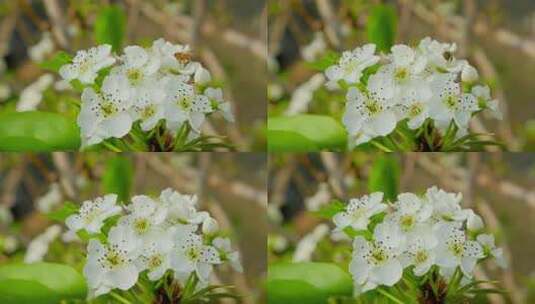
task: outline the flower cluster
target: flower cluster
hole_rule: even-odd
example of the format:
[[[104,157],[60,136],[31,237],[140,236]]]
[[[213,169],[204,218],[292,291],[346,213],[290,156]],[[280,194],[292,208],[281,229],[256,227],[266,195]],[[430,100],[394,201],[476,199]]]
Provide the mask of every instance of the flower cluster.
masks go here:
[[[145,273],[150,281],[160,280],[168,271],[172,273],[176,281],[183,285],[192,274],[199,280],[200,286],[207,285],[214,266],[228,262],[237,271],[242,271],[239,253],[232,250],[229,239],[220,235],[218,223],[206,212],[196,210],[197,197],[178,193],[170,189],[165,189],[157,199],[143,195],[133,197],[130,204],[123,206],[117,205],[117,196],[112,194],[90,201],[85,201],[79,211],[66,219],[66,225],[74,232],[84,230],[92,236],[87,247],[88,255],[84,271],[92,296],[98,296],[109,292],[113,289],[127,290],[135,285],[141,273]],[[106,234],[104,227],[110,223],[113,225]]]
[[[350,148],[368,142],[374,138],[391,134],[400,121],[406,121],[409,128],[414,130],[420,128],[429,118],[443,135],[453,122],[458,129],[457,138],[466,135],[471,117],[477,112],[487,109],[493,112],[495,117],[500,119],[501,115],[497,101],[491,98],[489,86],[478,84],[478,71],[465,60],[457,60],[454,56],[456,45],[439,42],[425,37],[415,49],[403,44],[392,46],[391,53],[377,55],[375,44],[368,44],[351,51],[344,52],[337,64],[329,67],[325,72],[328,79],[327,88],[334,89],[342,87],[347,89],[347,99],[343,122],[348,132]]]
[[[81,129],[83,146],[98,144],[108,138],[122,138],[130,132],[134,124],[138,122],[142,131],[149,131],[155,128],[160,121],[165,121],[166,128],[174,135],[182,125],[188,124],[194,136],[198,136],[202,125],[207,115],[220,111],[229,122],[234,120],[229,102],[224,101],[222,90],[218,88],[205,87],[211,80],[211,74],[198,62],[192,61],[189,46],[176,45],[159,38],[148,48],[137,46],[127,46],[119,57],[111,53],[111,45],[102,45],[86,50],[79,51],[70,63],[61,67],[59,73],[67,81],[78,80],[84,87],[81,108],[77,121]]]
[[[421,197],[411,193],[401,193],[393,204],[383,203],[383,193],[378,192],[351,200],[344,210],[336,214],[333,219],[337,231],[351,232],[354,237],[352,258],[349,268],[354,280],[356,293],[365,292],[381,285],[392,286],[402,279],[403,272],[407,269],[420,278],[431,270],[433,266],[437,266],[442,276],[451,277],[459,267],[465,279],[473,278],[473,271],[478,261],[491,257],[495,258],[498,265],[505,267],[506,263],[501,249],[495,247],[493,235],[484,233],[483,220],[470,209],[462,209],[460,205],[462,198],[461,194],[448,193],[433,186]]]

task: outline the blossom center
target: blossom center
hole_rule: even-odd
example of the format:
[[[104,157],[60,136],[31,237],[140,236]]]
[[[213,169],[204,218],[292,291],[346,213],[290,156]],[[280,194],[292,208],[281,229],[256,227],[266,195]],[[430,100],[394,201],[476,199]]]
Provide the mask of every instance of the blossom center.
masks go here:
[[[405,68],[399,68],[397,69],[396,70],[394,76],[397,82],[403,82],[408,78],[409,74],[408,70]]]
[[[108,117],[114,114],[118,111],[117,107],[111,102],[102,102],[100,105],[100,110],[104,117]]]
[[[456,109],[459,102],[459,98],[453,95],[448,95],[450,96],[446,96],[443,100],[444,105],[445,104],[448,109]]]
[[[163,263],[161,255],[157,254],[156,254],[152,256],[151,257],[148,262],[148,265],[150,269],[153,269],[159,267]]]
[[[374,247],[371,253],[371,257],[372,261],[375,265],[378,265],[384,263],[388,258],[388,256],[386,252],[383,248],[379,247]]]
[[[370,115],[371,116],[375,115],[381,112],[382,111],[382,107],[377,101],[369,98],[365,104],[367,110]]]
[[[141,110],[141,116],[144,120],[149,118],[153,116],[154,116],[155,112],[156,112],[155,107],[154,105],[149,105],[145,107]]]
[[[136,231],[138,234],[142,234],[148,231],[150,224],[148,220],[144,218],[138,218],[140,219],[136,219],[134,223],[134,227]]]
[[[179,98],[177,101],[178,106],[183,110],[185,111],[189,111],[191,109],[192,103],[192,98],[189,96],[186,96]]]
[[[143,78],[143,73],[138,69],[129,69],[127,72],[127,77],[131,85],[136,85],[140,83]]]
[[[118,251],[114,250],[109,250],[106,254],[101,262],[105,262],[102,264],[104,264],[111,269],[116,268],[124,264],[126,260]]]
[[[408,112],[410,117],[415,117],[422,113],[422,104],[419,102],[414,102],[410,107]]]
[[[411,230],[413,228],[415,221],[414,217],[411,215],[405,215],[401,217],[400,222],[401,228],[405,231]]]
[[[195,247],[190,247],[192,248],[187,249],[185,253],[189,260],[192,261],[197,261],[200,257],[200,251],[199,249]]]
[[[421,250],[417,252],[415,256],[415,260],[416,264],[420,264],[426,262],[428,258],[428,253],[426,251],[422,250]]]
[[[454,243],[450,245],[450,249],[453,253],[455,256],[460,257],[463,255],[464,251],[464,247],[462,243],[458,242],[454,242]]]

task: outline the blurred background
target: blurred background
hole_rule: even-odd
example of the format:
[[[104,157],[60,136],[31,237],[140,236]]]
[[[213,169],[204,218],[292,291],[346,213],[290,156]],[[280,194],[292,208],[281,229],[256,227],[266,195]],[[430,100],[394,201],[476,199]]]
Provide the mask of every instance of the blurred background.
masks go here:
[[[234,247],[240,250],[245,271],[242,275],[226,268],[216,272],[219,283],[235,285],[245,304],[261,303],[260,295],[261,285],[267,269],[266,245],[267,223],[266,211],[267,197],[265,190],[267,175],[267,160],[265,154],[214,153],[196,153],[172,154],[144,153],[115,155],[111,153],[86,153],[82,154],[54,153],[50,154],[0,154],[0,265],[9,263],[42,261],[68,264],[81,270],[84,264],[85,246],[64,236],[65,226],[54,219],[65,202],[80,204],[85,200],[113,192],[127,199],[136,194],[158,195],[163,190],[170,187],[182,193],[199,195],[199,208],[210,212],[219,222],[223,231],[228,232]]]
[[[335,225],[313,213],[336,199],[346,202],[352,198],[373,192],[398,193],[404,192],[425,193],[426,189],[434,185],[447,191],[463,193],[462,208],[473,208],[476,213],[481,215],[488,230],[496,236],[497,245],[503,247],[510,266],[503,271],[490,261],[481,264],[476,271],[476,278],[496,280],[507,292],[504,298],[497,296],[479,299],[473,303],[535,303],[535,297],[535,214],[535,155],[518,153],[411,153],[386,155],[354,152],[345,154],[327,153],[292,155],[271,155],[268,186],[268,211],[270,224],[268,240],[268,259],[270,264],[283,261],[306,262],[336,262],[345,270],[350,260],[351,245],[329,232]]]
[[[162,37],[172,42],[191,45],[194,59],[200,61],[212,72],[214,80],[222,85],[226,98],[232,102],[237,118],[235,125],[214,117],[206,127],[205,133],[213,135],[226,135],[239,151],[262,151],[265,146],[264,129],[266,113],[266,97],[265,93],[266,75],[266,0],[148,0],[20,0],[14,1],[0,1],[0,112],[14,109],[18,111],[39,110],[57,112],[68,114],[74,111],[73,102],[79,102],[79,97],[68,90],[55,74],[50,74],[40,68],[39,64],[52,58],[59,50],[72,54],[79,50],[94,46],[95,25],[100,13],[110,5],[118,6],[125,14],[124,45],[136,44],[149,46],[152,41]],[[106,31],[118,31],[115,27]],[[121,25],[120,20],[116,20],[117,26]]]
[[[511,151],[535,151],[535,107],[531,106],[535,99],[534,82],[531,76],[535,73],[535,1],[529,0],[311,0],[270,0],[269,5],[269,83],[268,87],[269,115],[292,115],[305,112],[330,115],[339,118],[343,110],[342,98],[329,93],[324,87],[325,78],[317,72],[317,63],[329,52],[353,49],[368,42],[367,33],[367,21],[374,6],[381,3],[390,5],[394,8],[397,21],[395,36],[396,43],[415,45],[426,36],[445,42],[455,42],[458,46],[457,58],[464,58],[477,68],[483,81],[490,86],[494,97],[500,101],[502,111],[506,114],[504,120],[500,121],[479,116],[473,122],[471,128],[476,132],[495,132],[499,140],[503,141]]]

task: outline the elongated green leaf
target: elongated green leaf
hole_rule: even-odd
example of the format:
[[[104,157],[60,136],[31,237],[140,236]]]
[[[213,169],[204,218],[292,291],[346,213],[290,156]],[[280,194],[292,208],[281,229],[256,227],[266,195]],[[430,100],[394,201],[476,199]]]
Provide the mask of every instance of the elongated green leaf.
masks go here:
[[[79,209],[79,206],[71,202],[65,202],[60,209],[53,211],[47,215],[50,219],[60,222],[65,222],[66,218],[73,214],[77,213]]]
[[[126,24],[126,19],[124,11],[119,6],[113,5],[101,10],[100,14],[96,17],[94,32],[96,44],[110,44],[114,51],[119,51],[122,46],[125,34]]]
[[[329,219],[333,218],[336,214],[345,210],[347,205],[337,200],[333,200],[333,201],[326,205],[322,206],[319,210],[314,212],[315,215],[322,218]]]
[[[268,131],[268,150],[272,152],[301,152],[314,151],[319,150],[315,143],[298,133],[289,131],[277,131]]]
[[[397,24],[397,18],[395,9],[393,6],[380,4],[375,6],[372,10],[367,23],[367,33],[369,41],[376,44],[379,51],[388,52],[394,44],[395,40]]]
[[[313,62],[310,62],[306,64],[312,69],[319,71],[324,71],[329,67],[336,64],[340,58],[340,56],[337,52],[329,51],[319,59]]]
[[[11,112],[0,114],[0,151],[33,151],[38,152],[64,150],[77,150],[80,145],[80,137],[79,130],[74,120],[55,113],[32,111],[34,112]]]
[[[0,303],[7,304],[31,304],[36,303],[49,304],[57,304],[62,300],[81,299],[85,298],[87,293],[87,289],[85,281],[81,275],[71,267],[65,265],[48,263],[36,263],[34,264],[12,264],[0,266]]]
[[[384,193],[384,199],[387,200],[393,201],[397,198],[400,171],[399,164],[395,156],[390,154],[388,155],[382,155],[376,159],[371,168],[368,184],[369,193],[379,191]]]
[[[318,115],[305,114],[287,117],[279,117],[269,118],[268,123],[268,138],[269,148],[270,152],[299,151],[337,150],[345,148],[346,142],[346,133],[343,127],[337,121],[330,117]],[[297,135],[303,137],[307,140],[298,137]]]
[[[54,55],[54,57],[49,60],[44,61],[39,64],[39,66],[43,69],[51,71],[57,73],[63,65],[70,63],[72,59],[72,56],[62,51],[60,51]]]
[[[124,156],[119,156],[112,158],[107,161],[104,174],[102,178],[102,184],[104,193],[113,193],[117,194],[120,201],[125,202],[129,197],[132,184],[132,180],[133,170],[132,164],[129,158]]]
[[[353,287],[352,280],[349,274],[345,272],[337,266],[333,264],[323,263],[284,263],[280,264],[270,265],[267,282],[268,296],[268,304],[286,304],[290,303],[311,304],[326,304],[329,297],[338,296],[351,296]]]

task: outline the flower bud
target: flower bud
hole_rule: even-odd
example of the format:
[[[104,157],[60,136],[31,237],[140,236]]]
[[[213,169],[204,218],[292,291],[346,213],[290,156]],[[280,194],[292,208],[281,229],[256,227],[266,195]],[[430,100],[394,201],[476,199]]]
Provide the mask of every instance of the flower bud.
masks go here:
[[[477,81],[479,77],[477,70],[472,66],[470,64],[466,64],[463,68],[461,75],[461,78],[463,82],[471,83]]]
[[[203,234],[208,235],[213,235],[218,232],[219,228],[219,226],[216,220],[209,216],[205,218],[202,224],[202,230]]]
[[[478,231],[482,229],[483,229],[484,225],[481,217],[473,212],[473,210],[469,209],[467,213],[467,227],[469,231]]]
[[[211,76],[209,71],[201,66],[199,66],[195,72],[194,79],[195,83],[200,84],[205,84],[211,81]]]

